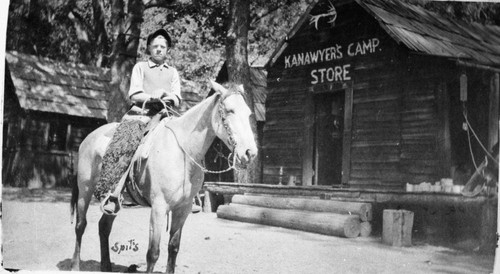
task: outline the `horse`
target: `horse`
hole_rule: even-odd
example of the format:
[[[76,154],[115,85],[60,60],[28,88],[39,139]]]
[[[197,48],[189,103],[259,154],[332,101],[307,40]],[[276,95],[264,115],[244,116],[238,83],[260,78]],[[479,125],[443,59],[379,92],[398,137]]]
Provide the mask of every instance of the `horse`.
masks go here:
[[[168,215],[171,214],[168,247],[167,273],[174,273],[176,260],[180,244],[182,229],[186,219],[191,211],[193,198],[201,188],[206,169],[201,164],[208,149],[217,136],[233,151],[234,160],[243,169],[256,157],[257,148],[249,117],[252,113],[245,101],[243,86],[234,84],[227,88],[210,80],[214,93],[179,117],[171,119],[163,119],[153,131],[147,160],[140,161],[138,171],[132,175],[133,179],[139,185],[144,198],[151,206],[148,250],[146,257],[148,274],[153,271],[160,254],[161,231],[168,226]],[[79,270],[82,237],[87,224],[86,215],[101,169],[101,161],[118,123],[109,123],[98,128],[89,134],[82,142],[79,148],[79,156],[77,182],[74,187],[71,202],[72,221],[76,206],[76,223],[75,228],[76,240],[72,263],[72,270]],[[111,272],[111,264],[109,250],[109,238],[116,215],[103,214],[99,222],[99,228],[101,259],[101,271]]]

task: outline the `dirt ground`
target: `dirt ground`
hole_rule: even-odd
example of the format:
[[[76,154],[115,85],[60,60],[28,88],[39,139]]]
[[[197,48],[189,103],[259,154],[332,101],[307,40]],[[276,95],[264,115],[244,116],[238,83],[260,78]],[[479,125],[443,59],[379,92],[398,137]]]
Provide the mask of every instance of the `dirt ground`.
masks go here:
[[[184,229],[180,252],[178,257],[176,273],[396,273],[491,273],[493,266],[493,256],[480,255],[462,252],[438,246],[418,245],[407,248],[396,248],[384,245],[378,237],[346,239],[274,227],[218,219],[215,213],[199,213],[189,216]],[[3,258],[4,268],[11,269],[54,271],[69,271],[74,247],[74,227],[70,222],[69,199],[69,190],[34,190],[3,188],[2,228],[3,232]],[[144,272],[147,248],[149,208],[129,208],[123,210],[115,221],[113,231],[110,237],[111,257],[113,264],[113,271],[125,272],[130,265],[137,264],[139,272]],[[99,271],[100,256],[97,224],[101,214],[96,202],[89,208],[87,229],[83,238],[81,271]],[[166,271],[167,253],[167,235],[165,231],[162,240],[160,258],[155,269],[156,273]]]

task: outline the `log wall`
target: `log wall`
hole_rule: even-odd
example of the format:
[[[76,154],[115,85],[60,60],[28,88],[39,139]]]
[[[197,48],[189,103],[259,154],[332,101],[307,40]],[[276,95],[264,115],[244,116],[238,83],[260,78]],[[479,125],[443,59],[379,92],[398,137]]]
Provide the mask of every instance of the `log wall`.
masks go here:
[[[449,112],[447,108],[447,84],[454,79],[449,64],[438,58],[413,55],[389,36],[370,15],[355,5],[346,5],[337,7],[339,14],[344,14],[344,18],[337,21],[334,28],[326,26],[316,28],[310,24],[304,24],[286,45],[274,64],[268,70],[267,122],[264,128],[263,149],[263,184],[287,184],[292,175],[296,185],[313,185],[315,160],[314,149],[314,112],[313,99],[315,94],[329,92],[347,92],[352,87],[352,99],[347,95],[344,110],[352,105],[352,114],[346,111],[344,130],[351,129],[344,137],[343,158],[343,182],[352,187],[368,189],[387,189],[402,190],[407,182],[416,183],[438,180],[450,176],[449,133],[447,122]],[[328,61],[306,64],[293,60],[329,46],[335,57]],[[321,69],[343,67],[347,65],[348,72],[343,79],[325,77],[322,81],[318,73]],[[358,45],[365,49],[359,51]]]
[[[74,181],[77,169],[78,151],[80,144],[87,135],[106,121],[96,119],[80,119],[69,116],[34,112],[26,115],[13,116],[5,122],[4,139],[2,165],[2,177],[4,185],[34,188],[67,187]]]

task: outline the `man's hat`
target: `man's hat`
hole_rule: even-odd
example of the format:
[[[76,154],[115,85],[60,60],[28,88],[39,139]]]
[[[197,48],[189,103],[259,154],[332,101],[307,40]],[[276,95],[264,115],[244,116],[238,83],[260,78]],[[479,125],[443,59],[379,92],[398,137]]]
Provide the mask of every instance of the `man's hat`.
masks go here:
[[[171,47],[172,43],[171,38],[167,31],[163,29],[158,29],[158,30],[148,36],[147,41],[147,46],[149,46],[153,39],[154,39],[159,36],[163,36],[167,41],[168,45],[168,47]]]

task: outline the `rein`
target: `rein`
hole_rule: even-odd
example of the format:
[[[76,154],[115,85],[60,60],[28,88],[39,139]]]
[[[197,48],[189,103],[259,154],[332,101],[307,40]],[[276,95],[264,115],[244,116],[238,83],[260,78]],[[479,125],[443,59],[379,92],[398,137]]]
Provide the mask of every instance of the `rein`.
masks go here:
[[[228,168],[221,170],[210,170],[201,164],[196,161],[184,148],[179,141],[179,139],[176,134],[174,130],[169,127],[165,123],[165,127],[169,129],[174,135],[180,148],[189,159],[205,173],[218,174],[224,173],[233,169],[236,170],[240,170],[236,164],[236,155],[234,152],[234,150],[226,157],[228,162]],[[225,96],[220,98],[220,101],[218,107],[218,111],[221,118],[222,123],[228,135],[228,140],[229,144],[236,148],[237,142],[235,141],[233,133],[227,121],[225,111],[223,104],[225,99],[232,95],[241,95],[241,93],[233,91]],[[232,158],[232,163],[230,162]]]

